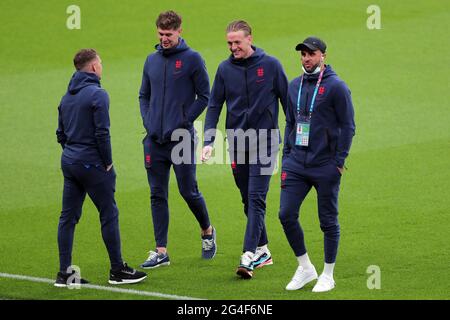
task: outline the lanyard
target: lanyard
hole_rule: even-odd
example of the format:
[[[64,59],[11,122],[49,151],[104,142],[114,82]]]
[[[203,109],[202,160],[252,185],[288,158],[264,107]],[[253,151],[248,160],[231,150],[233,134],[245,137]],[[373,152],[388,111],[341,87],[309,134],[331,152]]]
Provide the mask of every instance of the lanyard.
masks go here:
[[[311,117],[314,108],[314,104],[319,87],[322,80],[323,74],[325,70],[325,67],[320,73],[315,88],[311,102],[309,110],[309,117]],[[304,75],[302,75],[300,84],[299,89],[297,103],[297,113],[300,114],[300,104],[302,89],[302,87]]]

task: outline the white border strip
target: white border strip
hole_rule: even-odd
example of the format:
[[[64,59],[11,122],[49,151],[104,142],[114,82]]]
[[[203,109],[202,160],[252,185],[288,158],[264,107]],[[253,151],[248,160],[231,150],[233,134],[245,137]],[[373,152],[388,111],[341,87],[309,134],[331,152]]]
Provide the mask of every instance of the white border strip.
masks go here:
[[[203,299],[185,296],[181,296],[154,292],[137,290],[129,289],[124,289],[115,287],[103,286],[90,284],[86,284],[81,286],[81,288],[93,289],[98,290],[121,293],[138,295],[143,296],[148,296],[161,298],[177,300],[203,300]],[[53,284],[54,280],[43,278],[34,277],[22,275],[18,275],[5,273],[0,273],[0,278],[5,278],[21,280],[44,283]]]

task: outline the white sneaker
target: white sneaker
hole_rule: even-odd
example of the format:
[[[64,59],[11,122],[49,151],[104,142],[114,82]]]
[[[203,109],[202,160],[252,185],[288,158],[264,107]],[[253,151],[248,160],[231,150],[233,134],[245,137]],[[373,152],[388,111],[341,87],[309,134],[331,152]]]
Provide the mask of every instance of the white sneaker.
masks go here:
[[[269,250],[266,245],[265,248],[261,247],[257,247],[254,257],[253,262],[254,268],[261,268],[264,266],[273,264],[273,261]]]
[[[251,279],[253,275],[253,271],[254,267],[253,265],[254,253],[249,251],[248,251],[241,255],[240,264],[237,270],[236,269],[236,273],[244,279]]]
[[[313,265],[312,268],[305,269],[301,266],[299,266],[296,271],[292,279],[286,287],[286,290],[296,290],[300,289],[306,285],[308,283],[316,279],[317,279],[318,275]]]
[[[335,286],[335,282],[333,278],[325,274],[321,274],[316,284],[312,290],[312,292],[324,292],[332,290]]]

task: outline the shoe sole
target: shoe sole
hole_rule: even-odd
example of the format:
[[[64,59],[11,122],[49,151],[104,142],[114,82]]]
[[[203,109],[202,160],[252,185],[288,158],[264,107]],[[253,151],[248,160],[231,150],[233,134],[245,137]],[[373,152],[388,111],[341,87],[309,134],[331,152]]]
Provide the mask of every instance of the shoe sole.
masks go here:
[[[254,267],[257,268],[261,268],[268,265],[273,265],[273,261],[271,258],[261,263]]]
[[[313,281],[314,280],[318,279],[318,275],[313,275],[305,279],[301,285],[297,287],[293,288],[287,288],[286,286],[286,290],[292,291],[301,289],[302,288],[307,284]]]
[[[248,270],[248,269],[241,267],[239,267],[236,272],[236,274],[240,276],[244,279],[251,279],[253,275],[253,272]]]
[[[88,285],[86,284],[72,284],[68,285],[64,284],[60,284],[54,283],[54,287],[60,288],[73,287],[73,288],[80,287],[84,285]]]
[[[330,289],[326,290],[320,290],[316,289],[316,291],[314,287],[312,290],[312,292],[317,293],[327,292],[332,290],[336,287],[335,286],[334,284]]]
[[[165,262],[160,264],[158,264],[154,266],[149,266],[145,267],[141,265],[140,267],[144,269],[153,269],[157,268],[161,266],[166,266],[170,265],[170,260],[169,262]]]
[[[137,283],[145,279],[146,279],[147,276],[142,277],[137,279],[125,279],[121,281],[109,280],[108,283],[111,284],[115,285],[128,284],[132,284]]]

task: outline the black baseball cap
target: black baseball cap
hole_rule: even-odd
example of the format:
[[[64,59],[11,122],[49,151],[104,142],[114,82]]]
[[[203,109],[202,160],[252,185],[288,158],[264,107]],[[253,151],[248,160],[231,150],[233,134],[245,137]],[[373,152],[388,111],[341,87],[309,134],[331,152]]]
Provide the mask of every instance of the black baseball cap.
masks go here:
[[[326,46],[325,42],[318,38],[313,36],[309,36],[311,37],[306,38],[303,42],[298,44],[295,48],[296,51],[308,50],[313,51],[320,50],[324,54],[326,50]]]

